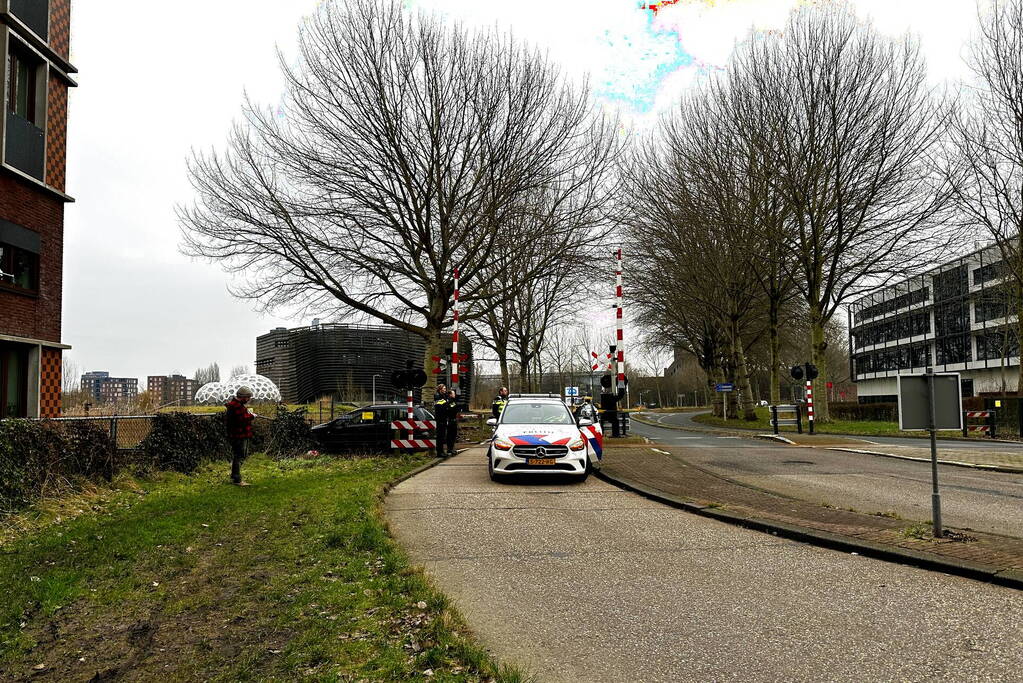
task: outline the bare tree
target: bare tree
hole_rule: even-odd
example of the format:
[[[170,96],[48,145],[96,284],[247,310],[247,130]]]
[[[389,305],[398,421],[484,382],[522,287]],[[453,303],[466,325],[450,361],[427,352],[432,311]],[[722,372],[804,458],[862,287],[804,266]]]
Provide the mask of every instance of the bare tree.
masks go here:
[[[219,364],[215,362],[204,368],[200,368],[195,371],[194,376],[195,381],[201,385],[220,381],[220,373]]]
[[[78,363],[71,358],[66,352],[62,356],[62,377],[61,381],[63,394],[76,394],[80,389],[80,369]]]
[[[841,305],[867,287],[874,287],[934,259],[938,244],[931,229],[937,223],[945,195],[936,186],[932,163],[936,145],[944,131],[944,109],[926,85],[926,69],[916,41],[909,38],[888,41],[845,9],[805,8],[794,14],[781,35],[749,41],[730,64],[730,79],[748,92],[749,107],[733,109],[735,128],[768,159],[771,183],[786,205],[786,249],[810,318],[810,356],[821,371],[817,383],[828,381],[825,328]],[[828,420],[827,393],[817,390],[818,419]],[[746,118],[749,111],[766,112],[766,117]]]
[[[570,86],[546,57],[496,32],[473,33],[425,14],[410,15],[397,0],[345,4],[331,0],[301,27],[299,66],[282,65],[288,89],[278,111],[245,106],[245,122],[234,129],[226,152],[195,155],[189,173],[199,199],[195,207],[179,210],[186,253],[218,261],[227,270],[244,278],[234,294],[260,301],[265,308],[293,307],[373,318],[422,336],[426,340],[425,363],[438,354],[440,331],[450,323],[454,267],[461,269],[461,299],[468,312],[474,303],[501,294],[505,282],[527,281],[548,274],[561,256],[557,249],[524,265],[494,258],[506,227],[515,221],[521,253],[530,253],[536,237],[567,240],[577,224],[543,220],[547,210],[571,205],[587,215],[605,215],[614,192],[611,173],[620,145],[611,122],[592,109],[586,88]],[[552,199],[538,207],[528,200],[538,192]]]
[[[677,115],[667,121],[657,137],[648,141],[630,168],[631,195],[640,198],[632,206],[629,221],[633,241],[648,248],[637,256],[643,265],[639,282],[640,301],[647,308],[647,318],[660,317],[689,339],[681,347],[691,349],[705,360],[710,379],[735,381],[744,418],[756,420],[745,348],[759,310],[759,291],[750,262],[754,257],[749,244],[758,231],[751,208],[751,177],[739,140],[729,128],[720,91],[700,88],[684,100]],[[721,357],[720,339],[727,340],[728,356]],[[713,339],[713,350],[705,348]],[[665,337],[675,343],[671,332]]]
[[[242,364],[244,365],[236,365],[232,367],[230,374],[230,378],[251,374],[249,366]]]
[[[967,61],[976,79],[974,86],[968,89],[950,128],[950,149],[945,168],[952,185],[954,204],[959,213],[960,225],[970,232],[993,239],[1001,255],[1003,275],[1011,280],[1011,289],[1023,292],[1023,60],[1023,0],[992,0],[987,13],[980,17],[980,30]],[[1023,336],[1023,296],[1010,297],[1016,328],[1011,335],[1003,334],[1006,349]],[[1017,390],[1023,387],[1023,363],[1016,379]]]

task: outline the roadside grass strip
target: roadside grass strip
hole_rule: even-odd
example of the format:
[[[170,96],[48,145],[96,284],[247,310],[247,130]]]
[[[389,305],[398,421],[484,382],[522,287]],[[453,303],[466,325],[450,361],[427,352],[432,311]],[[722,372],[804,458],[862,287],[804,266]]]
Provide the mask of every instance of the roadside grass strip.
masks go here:
[[[390,537],[380,514],[380,499],[386,485],[430,461],[424,456],[272,461],[259,454],[244,464],[249,487],[230,486],[224,464],[211,465],[190,476],[165,473],[110,492],[91,511],[30,530],[0,547],[0,680],[29,676],[36,680],[106,680],[114,678],[184,680],[523,680],[519,671],[498,665],[473,641],[460,617]]]
[[[822,434],[873,436],[926,437],[926,433],[900,431],[898,423],[874,420],[832,420],[826,423],[821,422],[815,423],[815,432]],[[708,413],[692,416],[693,421],[707,426],[736,429],[748,429],[772,431],[769,408],[756,407],[757,419],[753,422],[742,419],[724,419]],[[963,438],[961,431],[938,431],[939,438]],[[778,429],[782,432],[797,432],[796,426],[783,426]],[[808,423],[803,415],[803,433],[808,432]]]

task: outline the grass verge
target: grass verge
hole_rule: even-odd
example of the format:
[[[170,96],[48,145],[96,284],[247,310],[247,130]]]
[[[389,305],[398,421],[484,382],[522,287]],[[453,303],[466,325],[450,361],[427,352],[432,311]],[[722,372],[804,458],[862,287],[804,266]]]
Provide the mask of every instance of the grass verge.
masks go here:
[[[224,464],[211,465],[191,477],[169,474],[110,492],[94,510],[29,531],[0,547],[0,679],[32,676],[34,680],[105,680],[115,678],[186,680],[522,680],[518,671],[498,666],[471,638],[457,614],[388,535],[379,512],[380,493],[387,483],[428,461],[425,457],[399,456],[274,462],[258,455],[244,465],[250,488],[228,486]]]
[[[827,423],[815,423],[815,432],[824,434],[870,436],[889,436],[912,437],[928,436],[925,432],[907,432],[899,430],[898,423],[883,421],[871,421],[833,420]],[[726,428],[740,428],[772,431],[769,407],[756,407],[757,420],[753,421],[734,419],[725,420],[710,414],[695,415],[692,421],[711,426]],[[938,431],[938,436],[943,438],[954,437],[962,438],[962,432],[956,430]],[[780,432],[797,432],[795,426],[781,426]],[[804,434],[808,430],[804,416]]]

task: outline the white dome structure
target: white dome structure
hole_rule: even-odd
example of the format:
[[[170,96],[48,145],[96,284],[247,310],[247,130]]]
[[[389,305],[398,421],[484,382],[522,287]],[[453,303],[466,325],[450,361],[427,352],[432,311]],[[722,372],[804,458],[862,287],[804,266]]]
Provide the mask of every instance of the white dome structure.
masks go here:
[[[240,386],[247,386],[252,390],[253,394],[252,400],[258,402],[281,402],[280,390],[271,380],[264,376],[255,374],[236,376],[225,382],[214,382],[203,385],[197,392],[195,396],[195,402],[201,404],[223,404],[231,400]]]

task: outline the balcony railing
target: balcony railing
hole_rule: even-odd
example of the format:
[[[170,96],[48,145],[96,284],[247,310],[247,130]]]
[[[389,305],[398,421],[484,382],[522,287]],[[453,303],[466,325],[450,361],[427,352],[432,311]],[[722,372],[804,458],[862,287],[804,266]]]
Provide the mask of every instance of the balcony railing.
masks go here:
[[[10,0],[9,6],[10,12],[44,40],[48,42],[49,8],[49,0]]]
[[[41,181],[44,177],[45,145],[45,137],[44,132],[26,119],[15,113],[7,112],[6,125],[6,140],[5,159],[6,163]]]

